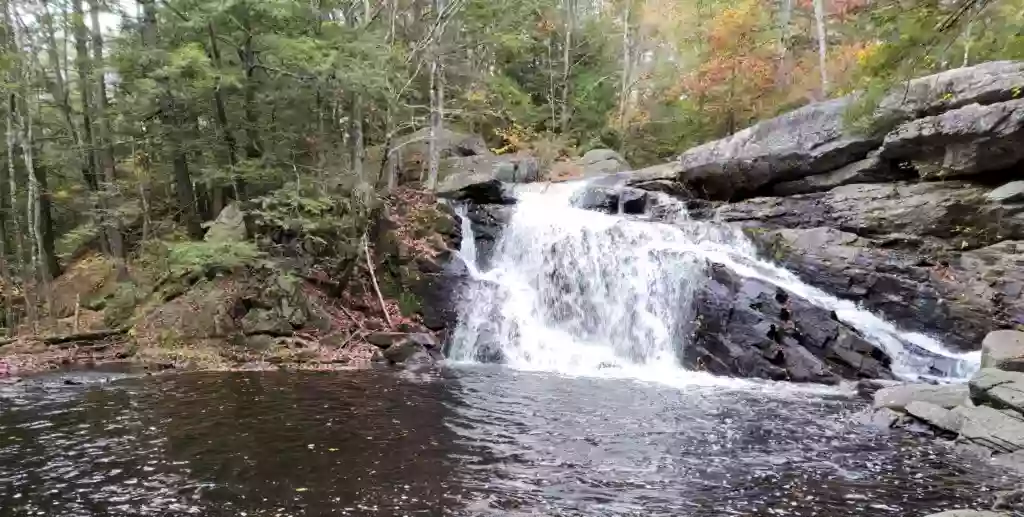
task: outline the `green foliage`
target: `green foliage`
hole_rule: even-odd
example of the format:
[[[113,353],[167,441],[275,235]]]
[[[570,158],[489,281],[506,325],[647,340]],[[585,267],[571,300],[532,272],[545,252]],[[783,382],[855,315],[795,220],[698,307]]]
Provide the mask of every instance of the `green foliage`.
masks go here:
[[[418,313],[421,309],[421,303],[418,297],[412,293],[407,291],[403,291],[398,294],[397,300],[399,308],[403,316],[410,317]]]
[[[166,244],[166,269],[173,276],[182,276],[195,272],[206,272],[230,271],[240,267],[257,266],[263,264],[264,254],[258,250],[255,244],[250,242],[221,242],[188,241]]]
[[[125,324],[134,313],[136,307],[147,298],[149,291],[131,282],[122,282],[117,285],[117,290],[106,299],[104,306],[104,322],[110,329]]]

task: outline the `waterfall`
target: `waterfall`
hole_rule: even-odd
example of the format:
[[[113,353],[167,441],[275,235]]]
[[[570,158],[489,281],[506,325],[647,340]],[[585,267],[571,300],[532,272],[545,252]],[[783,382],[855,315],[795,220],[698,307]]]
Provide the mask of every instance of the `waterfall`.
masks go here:
[[[834,311],[839,320],[853,328],[893,357],[892,372],[908,380],[925,375],[932,360],[914,348],[955,360],[954,376],[965,376],[977,368],[979,353],[953,353],[929,335],[905,332],[879,316],[808,285],[791,272],[758,258],[752,243],[734,226],[712,222],[691,220],[681,204],[666,197],[660,201],[657,221],[625,215],[611,215],[573,207],[572,199],[587,183],[572,183],[520,185],[516,190],[517,208],[494,249],[488,270],[478,268],[472,229],[463,208],[463,243],[459,254],[466,263],[472,277],[461,304],[458,324],[449,354],[453,361],[504,362],[513,368],[576,374],[613,374],[644,378],[675,378],[698,375],[681,369],[678,353],[688,342],[695,293],[707,276],[707,263],[721,264],[737,274],[765,281],[791,292],[820,307]]]

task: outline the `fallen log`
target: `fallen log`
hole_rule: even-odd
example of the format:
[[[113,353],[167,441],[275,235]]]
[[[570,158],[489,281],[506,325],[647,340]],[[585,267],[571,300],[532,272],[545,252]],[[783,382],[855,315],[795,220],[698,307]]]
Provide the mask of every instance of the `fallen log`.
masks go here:
[[[2,346],[23,340],[26,341],[37,341],[45,344],[52,345],[73,342],[98,340],[127,333],[130,327],[123,327],[115,329],[108,329],[69,334],[65,335],[57,335],[42,337],[17,337],[0,340],[0,346]]]

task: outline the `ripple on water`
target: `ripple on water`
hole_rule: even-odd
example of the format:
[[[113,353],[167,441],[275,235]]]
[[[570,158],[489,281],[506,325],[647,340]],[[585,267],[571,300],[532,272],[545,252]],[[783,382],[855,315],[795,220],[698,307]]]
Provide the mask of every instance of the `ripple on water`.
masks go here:
[[[579,378],[488,367],[460,367],[444,376],[408,377],[379,372],[202,374],[118,381],[110,385],[30,388],[0,392],[0,516],[335,515],[922,515],[932,510],[974,504],[989,486],[985,469],[955,460],[949,448],[902,433],[882,434],[855,426],[850,415],[861,407],[841,392],[758,383],[701,383],[676,386],[619,379]]]

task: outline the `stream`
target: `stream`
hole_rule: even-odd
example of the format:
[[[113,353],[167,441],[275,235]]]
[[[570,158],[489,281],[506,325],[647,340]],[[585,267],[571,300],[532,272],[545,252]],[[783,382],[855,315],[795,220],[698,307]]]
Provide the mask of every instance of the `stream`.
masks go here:
[[[65,386],[57,378],[26,381],[0,390],[0,516],[94,516],[547,515],[583,516],[868,515],[912,516],[974,504],[999,476],[958,456],[944,443],[900,431],[884,432],[858,424],[853,415],[865,405],[842,390],[706,378],[675,388],[636,380],[577,377],[483,365],[451,367],[431,375],[384,371],[317,373],[206,373],[113,379],[85,378],[82,386]]]

